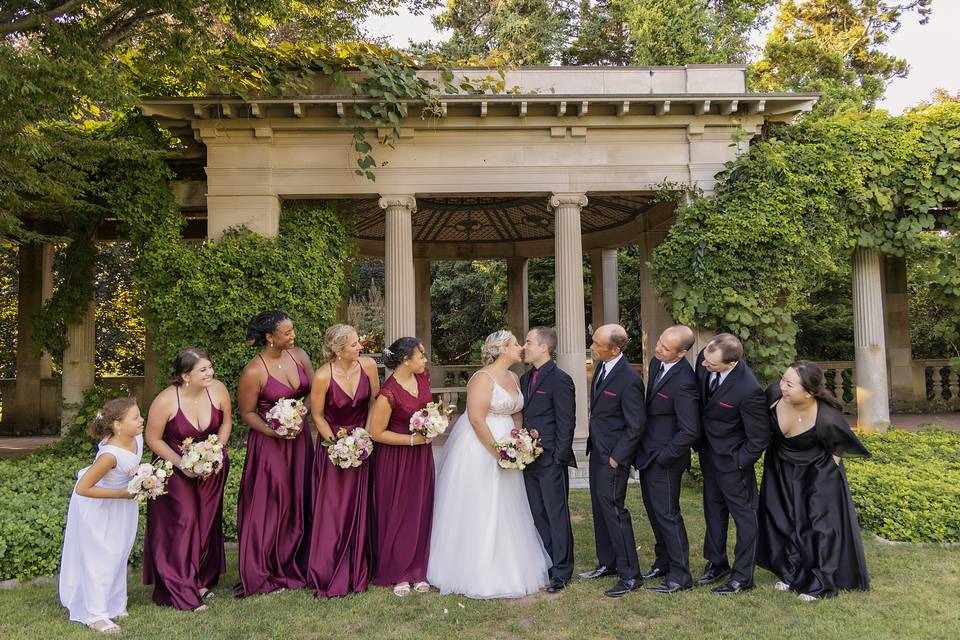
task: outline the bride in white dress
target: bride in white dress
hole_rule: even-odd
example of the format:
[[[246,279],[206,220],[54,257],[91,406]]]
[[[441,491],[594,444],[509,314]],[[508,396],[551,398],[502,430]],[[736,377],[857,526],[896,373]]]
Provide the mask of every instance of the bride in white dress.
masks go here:
[[[529,595],[549,583],[548,570],[552,564],[534,524],[526,495],[522,470],[500,468],[492,445],[520,424],[523,399],[518,380],[508,367],[521,362],[522,347],[509,331],[499,331],[487,337],[482,353],[485,366],[472,377],[467,388],[467,410],[455,424],[442,451],[437,470],[433,521],[427,578],[442,594],[455,593],[476,599],[515,598]]]

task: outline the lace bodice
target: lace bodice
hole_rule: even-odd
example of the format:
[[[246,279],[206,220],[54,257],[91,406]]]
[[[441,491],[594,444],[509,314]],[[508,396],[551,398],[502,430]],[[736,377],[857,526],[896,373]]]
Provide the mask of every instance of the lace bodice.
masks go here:
[[[509,416],[522,410],[524,403],[522,393],[517,392],[516,399],[512,394],[502,387],[494,380],[493,388],[488,415]]]

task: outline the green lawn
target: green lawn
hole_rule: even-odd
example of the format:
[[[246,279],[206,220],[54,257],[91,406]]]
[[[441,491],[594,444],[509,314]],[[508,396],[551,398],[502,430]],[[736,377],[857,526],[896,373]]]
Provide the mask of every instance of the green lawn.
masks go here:
[[[228,587],[236,581],[235,552],[227,553],[231,566],[208,612],[193,614],[155,607],[137,574],[130,576],[130,618],[124,622],[124,637],[157,639],[300,638],[663,638],[792,638],[803,639],[960,638],[960,548],[877,544],[869,533],[864,540],[874,591],[867,593],[844,593],[834,599],[806,605],[792,595],[773,591],[774,576],[759,569],[756,589],[750,594],[724,599],[702,589],[667,596],[638,591],[616,601],[603,597],[601,591],[614,581],[576,582],[559,595],[540,594],[520,601],[478,602],[455,596],[415,595],[400,601],[384,588],[372,588],[369,593],[336,600],[316,601],[308,590],[234,600]],[[0,592],[0,639],[92,638],[96,634],[66,620],[66,612],[60,608],[54,584]],[[588,492],[580,490],[572,492],[578,572],[593,567],[595,561]],[[700,551],[704,528],[697,490],[686,489],[682,500],[691,542],[691,565],[696,575],[702,567]],[[643,568],[652,562],[652,535],[644,517],[636,484],[630,486],[628,504],[633,514]]]

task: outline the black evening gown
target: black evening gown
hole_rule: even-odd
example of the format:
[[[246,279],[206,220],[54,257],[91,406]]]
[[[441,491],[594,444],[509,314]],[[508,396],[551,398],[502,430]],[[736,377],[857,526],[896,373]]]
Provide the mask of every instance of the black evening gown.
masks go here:
[[[833,454],[869,456],[868,452],[850,429],[840,411],[823,402],[819,402],[816,424],[811,429],[791,437],[784,436],[777,420],[775,405],[781,398],[779,386],[775,384],[766,390],[770,410],[772,434],[771,445],[765,456],[760,498],[757,564],[775,574],[796,592],[821,597],[834,597],[838,590],[869,590],[869,582],[858,520],[842,463],[838,466],[833,459]]]

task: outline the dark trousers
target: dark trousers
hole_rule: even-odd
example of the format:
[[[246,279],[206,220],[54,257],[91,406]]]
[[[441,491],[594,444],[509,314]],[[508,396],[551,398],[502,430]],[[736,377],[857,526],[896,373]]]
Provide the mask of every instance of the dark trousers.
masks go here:
[[[568,504],[569,483],[567,466],[551,463],[541,467],[534,465],[524,470],[524,479],[528,500],[535,525],[546,549],[552,560],[553,566],[550,571],[550,576],[567,581],[571,579],[573,571],[573,537]]]
[[[669,467],[664,467],[652,461],[641,473],[641,491],[644,504],[655,538],[655,559],[654,566],[667,572],[667,580],[686,586],[692,585],[692,576],[689,569],[689,543],[679,503],[682,475],[687,465],[679,462]]]
[[[758,524],[757,517],[758,499],[754,467],[727,472],[718,470],[710,450],[699,453],[704,485],[704,513],[706,524],[706,533],[704,543],[704,556],[707,561],[719,567],[729,567],[726,549],[729,516],[732,516],[736,527],[736,540],[731,578],[747,585],[753,584],[756,555]]]
[[[608,456],[594,454],[590,456],[589,475],[596,548],[599,564],[616,569],[622,579],[636,579],[639,575],[639,565],[630,513],[625,507],[626,488],[629,477],[629,465],[621,465],[616,469],[610,468]]]

